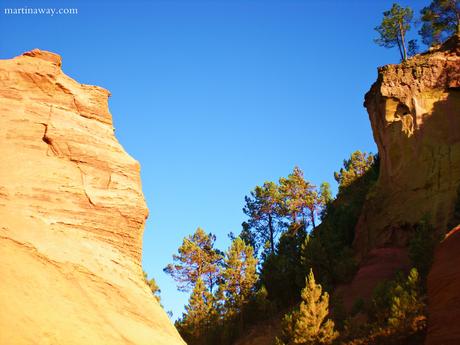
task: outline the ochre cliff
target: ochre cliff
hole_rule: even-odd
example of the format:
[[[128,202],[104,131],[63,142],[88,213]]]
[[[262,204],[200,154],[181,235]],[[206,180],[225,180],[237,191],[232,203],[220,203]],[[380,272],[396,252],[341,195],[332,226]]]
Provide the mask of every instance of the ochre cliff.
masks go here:
[[[0,169],[0,272],[1,279],[0,298],[0,344],[17,345],[23,344],[70,345],[105,344],[146,344],[165,345],[184,344],[160,305],[156,303],[143,279],[141,264],[142,234],[148,211],[142,194],[138,163],[126,153],[116,139],[108,106],[109,92],[103,88],[81,84],[62,73],[60,56],[45,51],[35,50],[10,60],[0,60],[0,155],[2,162]]]
[[[432,268],[428,277],[428,292],[429,296],[428,315],[428,332],[426,341],[426,345],[456,345],[460,344],[460,243],[460,225],[457,228],[451,231],[436,249]]]
[[[387,247],[405,247],[413,226],[424,217],[429,217],[430,221],[440,233],[445,233],[457,196],[457,189],[460,184],[460,58],[458,41],[455,37],[438,50],[417,56],[402,64],[385,66],[379,69],[378,79],[366,96],[365,100],[380,158],[380,174],[376,187],[371,191],[356,229],[355,246],[359,253],[364,255],[374,248]]]
[[[460,43],[458,37],[453,37],[441,47],[397,65],[389,65],[379,69],[378,78],[365,98],[365,105],[368,111],[380,159],[380,172],[378,181],[368,195],[355,231],[354,248],[361,263],[360,268],[347,292],[349,296],[369,297],[377,283],[392,276],[396,270],[410,268],[407,252],[408,244],[417,223],[424,219],[432,224],[435,232],[442,237],[450,230],[449,225],[457,202],[460,183]],[[429,280],[427,345],[437,345],[460,344],[460,324],[454,315],[459,315],[460,307],[459,290],[460,276],[458,236],[453,236],[443,241],[436,250],[435,260]],[[391,259],[381,253],[391,253]],[[451,317],[454,322],[446,322]]]

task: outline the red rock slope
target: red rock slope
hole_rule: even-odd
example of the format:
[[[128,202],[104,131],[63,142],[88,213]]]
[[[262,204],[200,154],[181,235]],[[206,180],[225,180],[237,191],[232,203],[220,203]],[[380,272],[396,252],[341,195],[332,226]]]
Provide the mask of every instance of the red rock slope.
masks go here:
[[[116,139],[108,106],[109,91],[99,87],[80,84],[62,73],[60,56],[47,52],[35,50],[10,60],[0,60],[0,278],[0,344],[16,345],[27,344],[57,345],[120,344],[146,344],[165,345],[184,344],[162,308],[155,302],[143,280],[141,265],[142,236],[144,223],[148,213],[141,189],[138,163],[126,153]]]
[[[433,265],[428,278],[429,309],[428,335],[426,341],[426,345],[456,345],[460,344],[460,226],[454,229],[439,246],[436,251]]]

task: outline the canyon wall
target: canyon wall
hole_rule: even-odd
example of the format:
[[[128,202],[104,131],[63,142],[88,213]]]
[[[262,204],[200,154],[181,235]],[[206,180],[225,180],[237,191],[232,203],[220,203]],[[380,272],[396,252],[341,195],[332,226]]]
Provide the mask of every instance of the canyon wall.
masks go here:
[[[457,39],[453,39],[438,50],[419,55],[402,64],[385,66],[379,69],[377,81],[366,95],[365,100],[380,158],[380,175],[376,186],[369,195],[356,230],[355,247],[359,253],[364,254],[375,248],[388,246],[405,247],[413,226],[426,216],[440,233],[445,233],[457,196],[457,190],[460,185],[460,59]]]
[[[384,66],[378,70],[378,78],[365,97],[365,105],[368,111],[380,159],[380,178],[368,195],[355,232],[354,248],[361,263],[360,268],[351,285],[356,296],[369,297],[377,283],[392,276],[396,270],[410,268],[407,247],[416,225],[424,219],[432,224],[434,229],[442,239],[450,229],[455,206],[459,201],[460,169],[460,37],[453,37],[439,48],[414,57],[401,64]],[[458,296],[460,280],[460,266],[456,263],[459,257],[458,234],[444,240],[437,248],[433,268],[429,278],[428,323],[427,345],[460,344],[460,324],[454,315],[459,315],[460,303]],[[384,253],[391,253],[391,260]],[[451,322],[445,322],[452,316]]]
[[[429,297],[428,312],[428,329],[426,345],[458,345],[460,342],[460,259],[460,226],[459,226],[448,233],[448,234],[435,251],[434,261],[428,279],[428,293]]]
[[[146,344],[165,345],[184,344],[162,308],[153,298],[143,279],[141,260],[143,228],[148,212],[142,193],[138,162],[128,155],[116,139],[108,106],[109,92],[103,88],[81,84],[65,75],[61,69],[61,58],[55,54],[38,50],[34,50],[13,59],[0,61],[0,158],[0,273],[1,278],[0,301],[0,344],[16,345],[27,344],[57,345],[118,344]]]

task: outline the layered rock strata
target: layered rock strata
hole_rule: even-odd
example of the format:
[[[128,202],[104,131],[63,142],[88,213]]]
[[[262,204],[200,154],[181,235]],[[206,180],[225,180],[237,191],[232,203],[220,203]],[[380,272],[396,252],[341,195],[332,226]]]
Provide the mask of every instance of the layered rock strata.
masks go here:
[[[0,274],[1,278],[0,299],[0,344],[18,345],[22,344],[65,345],[110,344],[148,344],[165,345],[184,344],[162,308],[153,298],[143,279],[141,264],[142,234],[148,211],[142,193],[138,162],[128,155],[115,137],[108,105],[109,91],[99,87],[81,84],[67,76],[61,71],[61,58],[55,54],[38,50],[34,50],[13,59],[0,61],[0,191]]]

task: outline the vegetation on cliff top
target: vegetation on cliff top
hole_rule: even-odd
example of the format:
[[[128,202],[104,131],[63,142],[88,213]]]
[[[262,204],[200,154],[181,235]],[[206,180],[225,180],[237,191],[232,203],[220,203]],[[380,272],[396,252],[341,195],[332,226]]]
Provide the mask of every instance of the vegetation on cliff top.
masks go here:
[[[423,43],[430,47],[436,45],[441,44],[451,36],[460,32],[460,1],[456,0],[433,0],[430,5],[422,9],[420,20],[423,24],[419,32]],[[401,61],[406,61],[408,57],[412,56],[418,53],[418,44],[416,39],[407,40],[407,35],[412,26],[416,25],[419,21],[414,21],[414,15],[413,10],[409,7],[402,8],[399,4],[394,3],[391,9],[383,13],[383,18],[381,24],[374,29],[381,35],[374,41],[379,45],[388,48],[397,47],[400,53]]]

